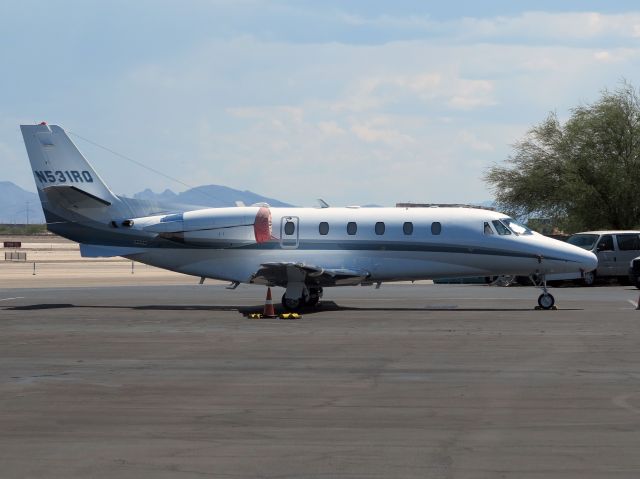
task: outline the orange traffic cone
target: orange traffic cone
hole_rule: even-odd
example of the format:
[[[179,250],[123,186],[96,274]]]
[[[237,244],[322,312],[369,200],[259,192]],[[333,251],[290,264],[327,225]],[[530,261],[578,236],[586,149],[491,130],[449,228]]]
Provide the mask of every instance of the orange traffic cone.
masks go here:
[[[275,318],[276,316],[273,304],[271,290],[268,286],[267,293],[263,312],[263,316],[269,318]]]

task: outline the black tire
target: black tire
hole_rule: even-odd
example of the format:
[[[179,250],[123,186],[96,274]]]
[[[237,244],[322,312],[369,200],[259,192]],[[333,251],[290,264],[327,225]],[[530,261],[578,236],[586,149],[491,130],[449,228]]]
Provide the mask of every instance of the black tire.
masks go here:
[[[293,298],[287,298],[286,293],[283,294],[281,303],[283,308],[287,311],[299,311],[304,306],[304,302],[303,298],[291,299]]]
[[[554,307],[555,301],[554,296],[548,293],[544,293],[540,295],[538,299],[538,303],[539,307],[545,310],[548,310]]]
[[[319,302],[320,300],[320,294],[319,290],[315,289],[311,288],[313,289],[309,289],[309,297],[306,303],[307,306],[315,307]]]
[[[581,280],[583,285],[588,286],[593,286],[596,282],[596,271],[592,271],[590,272],[586,272]]]

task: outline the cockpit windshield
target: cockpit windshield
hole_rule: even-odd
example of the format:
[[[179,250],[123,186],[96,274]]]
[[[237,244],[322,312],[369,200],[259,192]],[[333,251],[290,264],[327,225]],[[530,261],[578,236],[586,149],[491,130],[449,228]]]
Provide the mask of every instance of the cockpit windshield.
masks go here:
[[[574,234],[567,239],[567,243],[580,247],[586,250],[591,250],[599,237],[599,235],[595,234]]]
[[[529,235],[533,234],[531,230],[525,226],[520,224],[511,218],[507,217],[508,218],[501,218],[501,222],[505,224],[511,231],[517,235]]]
[[[511,235],[511,231],[502,222],[498,220],[493,220],[492,222],[495,228],[499,235]]]

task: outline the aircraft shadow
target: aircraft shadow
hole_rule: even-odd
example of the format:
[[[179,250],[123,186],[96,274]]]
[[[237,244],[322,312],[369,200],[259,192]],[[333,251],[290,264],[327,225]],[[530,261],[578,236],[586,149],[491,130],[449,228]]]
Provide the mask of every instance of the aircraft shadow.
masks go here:
[[[77,305],[66,303],[54,303],[52,304],[38,304],[8,307],[3,309],[9,311],[26,311],[83,308],[102,309],[123,309],[147,311],[226,311],[237,312],[246,317],[252,314],[263,312],[263,305],[249,306],[221,305],[143,305],[137,306],[115,305]],[[379,311],[384,312],[512,312],[519,312],[532,311],[534,307],[510,308],[462,308],[455,305],[439,305],[420,307],[401,307],[379,306],[363,307],[341,306],[332,301],[321,301],[318,306],[311,308],[304,308],[299,313],[303,315],[316,314],[326,312],[368,311],[373,312]],[[286,312],[281,306],[275,306],[275,311],[278,315]],[[581,308],[558,308],[565,311],[581,311]]]
[[[244,309],[236,306],[204,305],[145,305],[137,306],[115,305],[79,305],[64,303],[59,304],[40,304],[17,306],[4,308],[4,310],[11,311],[49,310],[66,308],[71,309],[75,308],[92,309],[122,309],[135,310],[182,311],[240,311]]]

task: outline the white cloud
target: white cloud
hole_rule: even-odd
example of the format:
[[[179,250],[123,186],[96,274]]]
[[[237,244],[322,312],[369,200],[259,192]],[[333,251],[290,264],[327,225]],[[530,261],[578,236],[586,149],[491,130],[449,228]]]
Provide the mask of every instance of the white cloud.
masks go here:
[[[595,51],[593,55],[595,60],[597,60],[603,62],[609,62],[612,60],[612,56],[610,52],[606,51]]]
[[[469,17],[462,17],[446,21],[435,21],[426,16],[409,15],[405,16],[382,15],[374,17],[368,17],[353,15],[342,15],[338,17],[345,23],[357,26],[367,26],[382,29],[401,29],[432,36],[449,38],[456,41],[488,41],[502,39],[513,39],[517,42],[532,42],[552,40],[561,44],[594,39],[627,39],[640,37],[640,12],[630,12],[622,14],[605,14],[597,12],[561,12],[525,11],[516,15],[479,18]]]
[[[350,88],[351,91],[347,94],[346,98],[339,99],[333,102],[331,109],[339,113],[344,111],[357,112],[379,108],[387,101],[376,93],[376,89],[386,82],[383,78],[373,77],[357,78],[354,83]]]
[[[437,28],[438,23],[431,20],[426,16],[419,16],[415,15],[405,16],[380,15],[372,18],[359,15],[343,13],[338,13],[338,19],[347,24],[355,26],[373,26],[386,28],[390,27],[395,28],[415,28],[425,30]]]
[[[347,132],[342,128],[334,121],[321,121],[317,123],[318,128],[324,135],[329,136],[336,136],[343,135]]]
[[[636,50],[630,49],[623,48],[610,51],[612,50],[606,50],[594,51],[593,58],[597,61],[604,63],[619,63],[628,61],[632,61],[635,57],[637,59],[640,55],[640,50]]]
[[[459,133],[458,137],[461,142],[470,146],[474,150],[484,152],[491,152],[495,151],[495,147],[489,141],[479,139],[474,133],[464,130]]]
[[[429,98],[433,97],[433,92],[442,87],[443,79],[443,75],[439,73],[426,72],[415,75],[407,76],[399,76],[393,81],[400,86],[403,86],[411,90],[424,97]]]
[[[243,119],[249,119],[260,120],[271,124],[271,126],[281,130],[292,128],[303,123],[304,113],[303,109],[299,107],[287,106],[274,106],[272,107],[245,107],[227,108],[226,112],[232,116]]]
[[[454,83],[454,92],[449,101],[450,105],[455,108],[466,109],[470,109],[478,107],[494,105],[496,103],[492,95],[494,86],[492,81],[484,80],[468,80],[460,79]]]
[[[368,77],[359,79],[352,91],[347,97],[339,100],[332,105],[332,109],[338,112],[346,111],[357,112],[379,109],[403,101],[419,101],[424,103],[437,102],[445,103],[452,108],[466,110],[494,105],[496,101],[493,95],[494,86],[492,80],[475,80],[462,78],[454,72],[449,73],[439,72],[422,72],[417,74]]]
[[[409,135],[393,129],[383,128],[377,128],[370,124],[353,124],[350,130],[360,139],[372,143],[382,143],[389,146],[396,147],[400,147],[415,143],[415,140]]]

